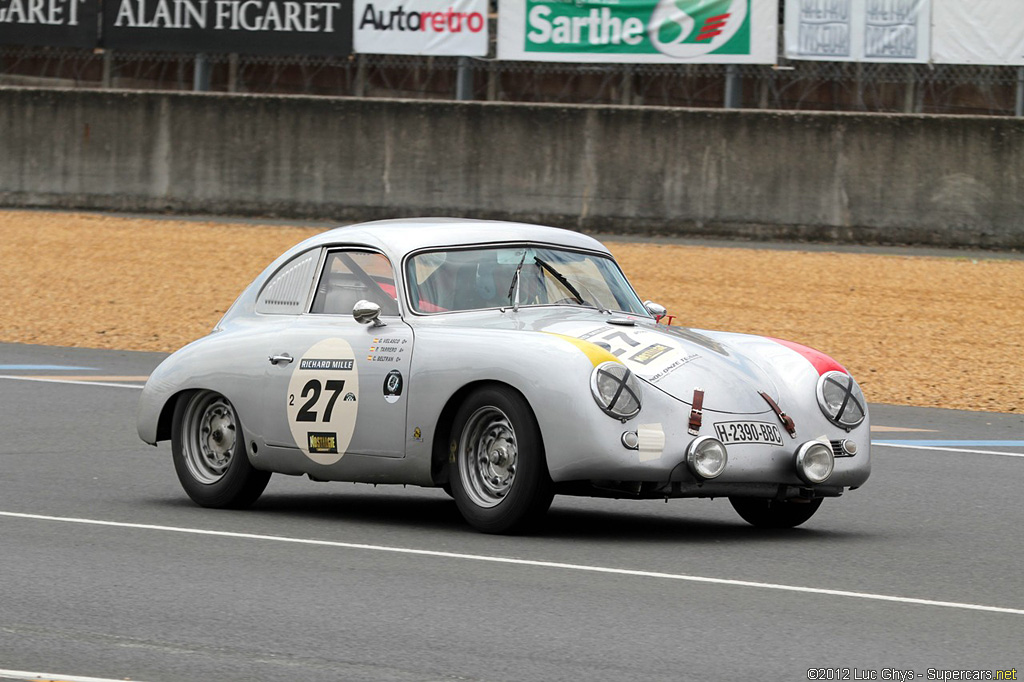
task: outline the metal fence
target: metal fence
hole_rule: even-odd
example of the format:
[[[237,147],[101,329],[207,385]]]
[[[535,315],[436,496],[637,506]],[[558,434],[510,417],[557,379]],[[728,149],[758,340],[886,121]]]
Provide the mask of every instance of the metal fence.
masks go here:
[[[434,99],[471,99],[491,101],[651,105],[718,108],[723,106],[760,109],[964,114],[1010,116],[1024,114],[1024,67],[810,62],[780,60],[779,65],[692,65],[578,64],[500,61],[493,59],[367,55],[340,57],[283,57],[122,52],[33,47],[1,47],[0,52],[0,85],[175,90],[207,90],[223,92]]]

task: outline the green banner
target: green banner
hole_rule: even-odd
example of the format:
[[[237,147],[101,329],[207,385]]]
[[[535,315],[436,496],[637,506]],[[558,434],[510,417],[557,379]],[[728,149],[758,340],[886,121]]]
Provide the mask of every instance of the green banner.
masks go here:
[[[664,45],[695,54],[748,54],[750,50],[750,17],[746,7],[738,19],[730,10],[735,0],[677,0],[666,2],[647,0],[620,0],[613,4],[603,0],[583,0],[568,2],[545,0],[526,0],[527,26],[525,52],[658,54],[664,51]],[[728,31],[731,35],[724,41],[714,40]],[[742,0],[737,4],[745,5],[749,0]]]

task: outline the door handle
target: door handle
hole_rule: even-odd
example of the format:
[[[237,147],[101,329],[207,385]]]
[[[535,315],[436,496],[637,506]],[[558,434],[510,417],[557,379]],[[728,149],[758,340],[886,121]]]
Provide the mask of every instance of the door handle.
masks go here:
[[[291,363],[295,359],[290,355],[286,353],[279,355],[273,355],[268,358],[269,362],[274,365],[283,364],[287,364]]]

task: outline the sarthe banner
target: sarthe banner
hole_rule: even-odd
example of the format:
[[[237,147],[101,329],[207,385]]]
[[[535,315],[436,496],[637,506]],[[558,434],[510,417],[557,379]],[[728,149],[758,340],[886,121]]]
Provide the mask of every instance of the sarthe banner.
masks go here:
[[[785,54],[788,59],[802,60],[924,63],[930,58],[930,0],[786,0],[784,15]]]
[[[0,45],[17,45],[91,48],[97,46],[98,36],[97,18],[99,7],[98,0],[0,0]]]
[[[354,31],[354,50],[358,53],[453,56],[486,56],[488,49],[488,0],[355,0]]]
[[[665,63],[775,63],[777,55],[778,2],[773,0],[502,0],[499,4],[498,57],[505,60],[568,62]]]
[[[352,53],[352,0],[103,0],[103,46],[108,48],[160,51],[297,55],[347,55]]]
[[[933,10],[933,61],[939,63],[997,65],[1024,65],[1024,0],[937,0]]]

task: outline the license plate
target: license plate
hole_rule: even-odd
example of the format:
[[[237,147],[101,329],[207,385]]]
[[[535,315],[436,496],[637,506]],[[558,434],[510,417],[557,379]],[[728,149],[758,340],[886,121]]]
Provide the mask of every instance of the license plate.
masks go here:
[[[747,421],[735,421],[714,423],[717,438],[725,444],[756,443],[778,445],[782,445],[783,441],[781,431],[778,425],[769,422]]]

